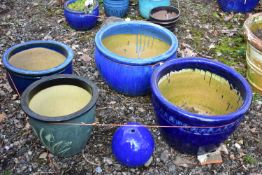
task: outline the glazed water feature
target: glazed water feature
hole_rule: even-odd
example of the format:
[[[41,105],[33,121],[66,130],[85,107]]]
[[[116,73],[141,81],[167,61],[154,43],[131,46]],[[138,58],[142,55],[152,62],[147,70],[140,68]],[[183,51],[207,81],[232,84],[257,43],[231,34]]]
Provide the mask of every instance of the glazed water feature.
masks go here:
[[[42,70],[46,70],[57,66],[61,64],[65,61],[66,57],[62,54],[58,52],[46,48],[42,48],[40,47],[38,48],[34,48],[25,50],[17,53],[10,57],[9,62],[14,66],[21,69],[37,71]]]
[[[84,78],[73,75],[55,75],[40,79],[29,86],[24,92],[21,97],[21,104],[22,108],[29,117],[29,122],[34,132],[38,137],[43,145],[54,155],[64,157],[71,156],[80,152],[84,149],[89,138],[92,132],[92,126],[81,126],[76,124],[83,123],[93,123],[95,120],[95,112],[98,95],[98,88],[91,82]]]
[[[159,88],[163,96],[169,101],[175,105],[185,110],[190,112],[208,116],[223,115],[231,113],[240,108],[243,102],[242,98],[236,90],[232,88],[228,81],[221,77],[211,73],[207,71],[203,71],[196,69],[195,70],[189,69],[185,69],[180,71],[170,73],[159,80]],[[210,100],[203,100],[208,99]]]
[[[139,123],[134,122],[130,122],[126,125],[122,126],[117,129],[114,134],[112,140],[112,151],[116,159],[117,160],[122,164],[129,167],[140,167],[144,165],[148,161],[150,161],[150,159],[154,151],[154,139],[152,135],[148,129],[144,126]]]
[[[80,110],[85,106],[88,104],[91,99],[91,94],[86,90],[80,87],[72,85],[56,85],[58,86],[53,86],[42,90],[33,96],[29,103],[29,108],[36,113],[43,116],[52,117],[65,116],[71,114]]]
[[[170,47],[171,46],[167,43],[157,38],[150,36],[139,34],[120,34],[118,35],[114,35],[107,37],[102,41],[105,47],[112,52],[120,56],[122,56],[128,58],[150,58],[158,56],[162,54],[167,51]]]

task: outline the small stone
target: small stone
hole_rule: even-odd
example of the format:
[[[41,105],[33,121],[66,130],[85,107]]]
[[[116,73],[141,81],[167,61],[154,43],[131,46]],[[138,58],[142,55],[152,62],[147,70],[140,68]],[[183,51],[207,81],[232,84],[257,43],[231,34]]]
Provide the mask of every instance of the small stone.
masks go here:
[[[235,156],[232,154],[229,156],[231,160],[235,160]]]
[[[161,161],[166,162],[169,158],[169,154],[168,150],[164,150],[166,151],[162,152],[160,157]]]
[[[104,157],[103,161],[105,161],[103,162],[109,165],[112,165],[113,163],[113,162],[111,158]]]
[[[168,169],[170,173],[175,173],[176,171],[176,165],[172,165],[168,167],[170,168]]]
[[[9,146],[6,146],[4,147],[7,151],[11,148]]]
[[[28,151],[28,155],[32,155],[32,151]]]
[[[237,143],[235,143],[235,148],[236,146],[237,150],[241,150],[241,146]]]
[[[138,111],[142,113],[146,111],[145,110],[144,108],[138,108]]]
[[[59,24],[63,22],[63,19],[58,19],[60,20],[57,20],[58,25]]]
[[[242,139],[237,142],[238,143],[241,145],[245,144],[244,143],[244,141]]]
[[[94,170],[98,173],[102,173],[102,170],[100,166],[98,167]]]
[[[229,154],[228,150],[225,144],[222,144],[220,147],[221,152],[224,152],[227,156]]]
[[[83,55],[79,58],[85,62],[89,62],[93,59],[88,55]]]
[[[48,154],[47,152],[44,152],[40,154],[39,158],[42,159],[46,159]]]
[[[212,164],[222,163],[223,162],[222,160],[221,151],[220,153],[220,148],[219,148],[212,152],[205,152],[205,150],[200,148],[198,152],[198,154],[197,158],[199,161],[201,165],[205,165]]]
[[[256,133],[256,128],[252,128],[251,130],[250,128],[251,133]]]

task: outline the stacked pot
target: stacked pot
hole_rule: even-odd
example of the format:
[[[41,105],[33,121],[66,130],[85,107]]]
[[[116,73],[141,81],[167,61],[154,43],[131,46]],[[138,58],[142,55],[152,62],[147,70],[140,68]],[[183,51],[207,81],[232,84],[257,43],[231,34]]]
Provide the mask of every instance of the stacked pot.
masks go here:
[[[108,17],[109,16],[124,17],[126,14],[128,10],[129,4],[129,0],[105,0],[103,1],[105,13]]]

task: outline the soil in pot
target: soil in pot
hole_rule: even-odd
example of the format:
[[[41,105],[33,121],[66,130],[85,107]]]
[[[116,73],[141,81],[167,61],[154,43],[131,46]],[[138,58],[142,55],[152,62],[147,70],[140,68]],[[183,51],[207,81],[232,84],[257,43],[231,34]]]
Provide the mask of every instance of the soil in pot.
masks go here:
[[[40,70],[46,70],[57,66],[61,64],[65,61],[66,57],[62,54],[52,50],[45,48],[37,47],[39,48],[34,48],[25,50],[17,53],[10,57],[9,62],[11,64],[15,67],[27,70],[39,71]]]
[[[174,18],[178,15],[174,12],[169,12],[166,10],[162,10],[158,11],[152,14],[152,17],[156,18],[154,19],[165,20]]]
[[[51,117],[65,116],[71,114],[80,110],[83,108],[90,102],[91,98],[91,94],[86,90],[78,86],[72,85],[55,85],[57,86],[52,86],[42,90],[33,96],[29,103],[29,108],[36,113],[44,116]]]
[[[150,58],[158,56],[166,52],[170,47],[170,45],[160,39],[145,35],[139,34],[117,34],[119,35],[114,35],[107,37],[102,41],[104,46],[109,50],[114,53],[120,56],[122,56],[128,58]]]
[[[208,116],[223,115],[231,113],[235,111],[243,105],[243,101],[239,93],[229,84],[227,80],[219,76],[206,71],[200,70],[184,69],[184,70],[173,72],[161,78],[158,84],[161,92],[164,97],[170,102],[179,107],[185,110],[190,112]]]

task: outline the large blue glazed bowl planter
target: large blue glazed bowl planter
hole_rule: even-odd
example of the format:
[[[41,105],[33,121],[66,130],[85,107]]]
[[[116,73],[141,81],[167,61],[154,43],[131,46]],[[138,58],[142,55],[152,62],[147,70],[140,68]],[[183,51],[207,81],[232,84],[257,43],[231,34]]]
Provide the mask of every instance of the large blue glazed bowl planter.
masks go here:
[[[16,45],[12,47],[5,51],[2,61],[7,71],[7,78],[11,87],[20,94],[31,84],[37,80],[45,76],[48,76],[56,74],[72,74],[73,70],[72,66],[72,62],[74,55],[73,50],[68,46],[62,43],[56,41],[46,40],[34,40],[36,41],[31,41]],[[58,52],[62,54],[66,57],[65,61],[61,64],[57,66],[50,69],[38,71],[34,71],[21,69],[16,67],[9,63],[9,61],[10,57],[17,53],[28,49],[36,48],[39,47],[50,49]]]
[[[176,58],[178,43],[176,36],[168,30],[160,26],[151,23],[139,21],[133,22],[118,22],[110,25],[103,28],[96,34],[95,41],[96,46],[95,51],[95,60],[97,68],[104,79],[110,87],[120,93],[132,96],[137,96],[144,95],[150,92],[150,78],[153,71],[160,63],[170,59]],[[159,56],[145,59],[131,59],[117,55],[110,51],[103,45],[102,40],[109,36],[116,35],[118,34],[139,34],[148,35],[162,40],[170,45],[170,48],[164,53]]]
[[[92,132],[93,126],[80,126],[79,123],[93,123],[95,120],[95,114],[96,104],[98,96],[98,89],[93,83],[88,80],[84,78],[73,75],[55,75],[47,77],[37,81],[32,84],[26,89],[22,95],[21,100],[21,106],[24,111],[29,117],[29,122],[34,132],[38,137],[43,145],[54,155],[61,157],[67,157],[71,156],[80,152],[84,149],[90,136]],[[71,114],[65,116],[57,117],[49,117],[37,114],[29,108],[29,103],[33,96],[42,90],[57,85],[74,85],[82,88],[88,91],[92,96],[91,101],[84,107],[80,110]]]
[[[248,83],[241,75],[231,68],[221,63],[201,58],[185,58],[183,59],[171,60],[158,67],[154,72],[151,79],[152,95],[152,101],[157,120],[160,125],[171,127],[174,126],[183,127],[181,128],[161,128],[161,133],[170,145],[171,145],[182,152],[191,153],[196,153],[200,147],[207,150],[213,149],[228,138],[231,133],[238,127],[245,114],[248,110],[251,104],[252,98],[252,91]],[[231,113],[223,115],[209,116],[199,114],[186,111],[176,106],[167,100],[161,93],[158,86],[159,79],[164,76],[174,71],[184,70],[182,69],[198,69],[210,72],[226,79],[232,86],[239,93],[243,100],[243,104],[235,111]],[[188,126],[197,126],[190,128],[182,128]],[[209,99],[201,99],[205,101]],[[207,128],[200,128],[205,127]]]
[[[99,4],[97,1],[93,1],[96,2],[95,6],[92,12],[91,13],[87,13],[73,10],[68,8],[68,5],[76,1],[77,0],[69,0],[65,2],[64,7],[64,15],[70,27],[76,30],[83,31],[92,29],[96,24],[99,16]]]
[[[259,0],[217,0],[218,3],[221,9],[226,12],[235,12],[244,13],[252,11],[258,4],[259,2]]]

